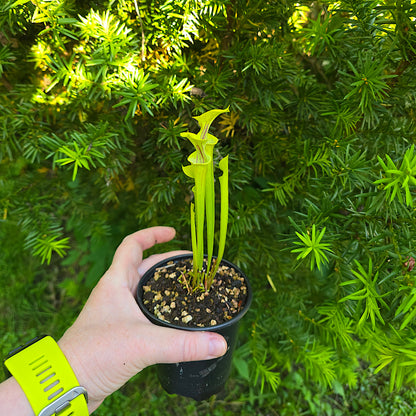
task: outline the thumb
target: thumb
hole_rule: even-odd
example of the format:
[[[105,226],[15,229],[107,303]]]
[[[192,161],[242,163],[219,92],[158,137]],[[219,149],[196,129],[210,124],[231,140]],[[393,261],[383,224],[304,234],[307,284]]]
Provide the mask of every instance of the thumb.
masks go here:
[[[172,363],[203,360],[217,358],[225,354],[228,348],[227,343],[223,337],[217,333],[201,331],[192,332],[184,330],[179,330],[152,325],[151,326],[153,334],[148,334],[147,340],[151,340],[151,345],[149,345],[148,365],[160,363]]]

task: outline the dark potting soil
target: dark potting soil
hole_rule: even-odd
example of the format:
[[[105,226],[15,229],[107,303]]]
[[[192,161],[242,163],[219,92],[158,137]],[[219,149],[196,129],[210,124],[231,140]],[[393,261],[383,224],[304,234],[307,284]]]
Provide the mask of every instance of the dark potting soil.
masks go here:
[[[170,261],[166,266],[156,269],[154,276],[149,279],[143,289],[143,302],[146,308],[154,315],[160,319],[184,327],[208,327],[226,322],[236,315],[244,308],[247,297],[247,288],[244,277],[237,273],[234,268],[224,265],[220,266],[208,294],[203,290],[199,290],[189,293],[183,275],[187,281],[192,278],[189,272],[192,268],[192,258],[174,262]]]

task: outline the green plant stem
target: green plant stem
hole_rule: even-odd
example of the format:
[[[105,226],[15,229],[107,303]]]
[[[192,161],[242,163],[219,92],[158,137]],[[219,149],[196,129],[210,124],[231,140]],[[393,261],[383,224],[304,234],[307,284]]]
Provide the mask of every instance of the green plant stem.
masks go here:
[[[229,202],[228,181],[228,155],[220,161],[219,166],[223,173],[219,179],[220,183],[221,195],[221,202],[220,225],[220,235],[218,253],[214,268],[210,273],[209,281],[207,285],[208,289],[210,288],[220,265],[224,252],[227,233],[228,223]]]

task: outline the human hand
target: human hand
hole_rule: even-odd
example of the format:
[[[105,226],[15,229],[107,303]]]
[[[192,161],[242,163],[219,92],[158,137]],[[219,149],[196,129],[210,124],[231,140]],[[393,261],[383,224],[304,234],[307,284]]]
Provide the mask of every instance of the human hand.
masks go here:
[[[173,252],[155,255],[143,260],[143,251],[158,243],[169,241],[175,236],[175,229],[168,227],[154,227],[139,231],[126,237],[116,252],[111,266],[95,287],[80,314],[58,343],[72,367],[81,386],[85,387],[88,393],[90,413],[96,409],[106,397],[118,389],[132,377],[146,367],[156,363],[172,363],[216,358],[224,354],[227,348],[226,342],[222,336],[209,332],[192,332],[160,327],[150,323],[140,310],[135,299],[135,292],[139,279],[147,269],[159,261],[181,252]]]

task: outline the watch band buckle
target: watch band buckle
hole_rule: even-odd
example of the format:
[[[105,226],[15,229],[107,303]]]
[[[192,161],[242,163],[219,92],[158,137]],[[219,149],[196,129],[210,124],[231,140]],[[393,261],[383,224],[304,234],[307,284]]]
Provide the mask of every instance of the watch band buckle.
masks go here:
[[[71,401],[81,395],[81,394],[85,396],[85,399],[88,403],[88,397],[86,389],[82,387],[78,386],[68,391],[48,405],[42,409],[38,416],[50,416],[57,415],[66,409],[71,405]]]

